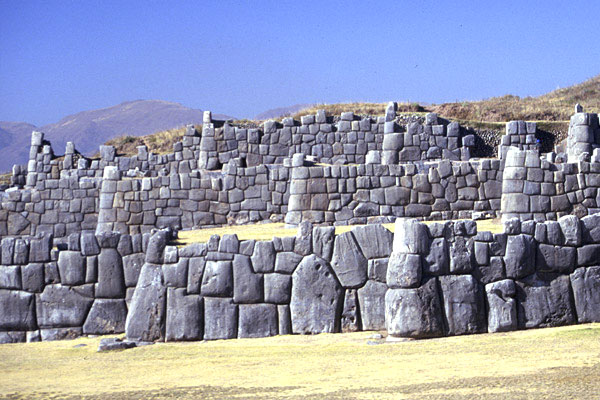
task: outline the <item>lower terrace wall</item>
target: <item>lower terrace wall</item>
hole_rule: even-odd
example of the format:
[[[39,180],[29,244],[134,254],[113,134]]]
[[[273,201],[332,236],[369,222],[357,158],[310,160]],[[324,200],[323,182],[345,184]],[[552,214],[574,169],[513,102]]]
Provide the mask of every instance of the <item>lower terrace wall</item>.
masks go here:
[[[514,219],[506,221],[504,233],[477,232],[474,221],[457,221],[427,225],[410,219],[398,219],[394,235],[380,225],[368,225],[334,237],[334,227],[313,227],[303,222],[296,237],[276,238],[269,241],[239,240],[235,235],[213,236],[209,241],[178,248],[168,244],[168,231],[142,235],[122,235],[114,232],[73,234],[58,250],[51,250],[51,236],[18,239],[6,238],[1,241],[0,292],[0,341],[9,342],[61,339],[86,334],[126,333],[127,338],[134,341],[189,340],[258,337],[292,333],[312,333],[387,329],[391,336],[425,337],[499,331],[600,321],[600,214],[579,219],[569,215],[556,222],[539,223]]]

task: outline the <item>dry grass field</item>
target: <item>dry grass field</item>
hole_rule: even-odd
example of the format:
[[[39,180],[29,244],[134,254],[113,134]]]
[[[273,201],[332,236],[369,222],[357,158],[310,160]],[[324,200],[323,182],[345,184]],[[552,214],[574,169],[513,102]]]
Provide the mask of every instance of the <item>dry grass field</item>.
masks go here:
[[[220,236],[227,234],[237,234],[239,240],[270,240],[274,237],[296,236],[297,228],[286,228],[284,223],[258,223],[260,224],[237,225],[182,231],[178,232],[178,239],[176,244],[180,246],[184,246],[191,243],[206,242],[212,235],[216,234]],[[490,231],[494,233],[500,233],[503,229],[502,223],[498,219],[490,220],[492,219],[477,221],[478,231]],[[349,231],[357,225],[347,225],[345,226],[336,226],[336,234],[340,234]],[[394,231],[394,223],[382,224],[393,233]],[[434,223],[436,221],[424,221],[428,224]]]
[[[0,345],[0,399],[187,399],[473,399],[597,399],[600,392],[600,323],[497,334],[486,334],[415,341],[389,342],[370,338],[372,332],[307,336],[283,336],[267,338],[185,343],[163,343],[122,351],[96,353],[100,338],[82,338],[70,341]]]

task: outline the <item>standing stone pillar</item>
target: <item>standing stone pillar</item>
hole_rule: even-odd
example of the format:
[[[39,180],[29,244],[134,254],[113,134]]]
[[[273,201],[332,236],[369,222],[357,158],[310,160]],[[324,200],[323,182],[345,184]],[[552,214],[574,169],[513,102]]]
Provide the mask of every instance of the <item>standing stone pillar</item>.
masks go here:
[[[573,163],[578,162],[583,153],[587,153],[590,157],[594,149],[599,147],[600,131],[598,114],[579,112],[583,109],[579,106],[576,110],[577,112],[571,118],[568,132],[567,143],[567,148],[568,162]]]
[[[200,141],[200,148],[198,162],[198,169],[215,169],[218,165],[218,161],[217,144],[215,138],[215,128],[212,122],[211,111],[205,111],[203,118],[202,135]]]
[[[117,211],[114,207],[114,201],[117,188],[117,183],[121,178],[121,173],[116,166],[108,166],[104,168],[103,179],[99,195],[99,206],[98,221],[96,230],[96,234],[106,232],[115,231],[115,227],[117,219]],[[124,234],[129,232],[120,232]]]
[[[28,163],[27,170],[26,186],[31,187],[35,186],[37,181],[37,173],[41,171],[41,165],[39,169],[37,159],[38,155],[41,151],[43,143],[44,133],[37,131],[33,131],[31,137],[31,144]]]

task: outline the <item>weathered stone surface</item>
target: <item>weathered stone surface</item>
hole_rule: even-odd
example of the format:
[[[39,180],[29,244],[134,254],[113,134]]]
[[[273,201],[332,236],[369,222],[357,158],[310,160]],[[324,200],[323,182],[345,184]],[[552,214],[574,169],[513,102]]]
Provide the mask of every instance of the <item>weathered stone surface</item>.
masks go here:
[[[380,258],[385,257],[389,257],[392,251],[393,235],[390,231],[381,225],[372,224],[371,225],[360,226],[353,229],[352,232],[364,256],[368,259]]]
[[[93,302],[93,292],[89,286],[79,287],[70,287],[59,285],[47,285],[41,295],[36,295],[36,312],[38,325],[43,328],[48,327],[54,328],[61,327],[69,327],[82,326]]]
[[[0,266],[0,289],[15,289],[19,290],[22,289],[21,266],[15,265],[17,266]]]
[[[346,289],[344,299],[341,316],[341,332],[355,332],[359,330],[360,326],[360,314],[357,300],[356,289]]]
[[[153,264],[147,263],[143,265],[137,285],[130,304],[125,327],[126,337],[131,340],[144,341],[152,341],[161,340],[164,336],[164,320],[166,304],[166,288],[161,266]]]
[[[52,248],[52,244],[53,236],[50,234],[43,234],[35,237],[30,240],[29,258],[29,262],[45,262],[50,261],[50,252]]]
[[[121,256],[119,254],[116,248],[103,248],[98,256],[98,282],[96,286],[95,295],[96,297],[105,298],[125,298],[125,283]]]
[[[417,287],[421,284],[422,274],[422,265],[421,256],[417,254],[410,254],[393,252],[388,261],[387,276],[386,278],[387,284],[390,288],[412,288]]]
[[[361,286],[367,281],[367,261],[360,249],[351,231],[336,236],[331,265],[343,287],[350,288],[356,288]]]
[[[415,254],[426,254],[428,251],[430,243],[428,229],[426,225],[414,219],[406,219],[400,218],[395,221],[395,226],[393,246],[393,251],[395,252]]]
[[[204,340],[229,339],[236,338],[238,333],[238,307],[231,298],[216,298],[206,297],[204,300]]]
[[[570,279],[573,292],[575,306],[578,323],[600,322],[600,266],[593,267],[576,269],[575,272],[570,275]]]
[[[463,274],[470,273],[473,268],[471,242],[466,240],[463,236],[456,236],[454,241],[451,245],[449,250],[450,262],[450,273],[457,274]]]
[[[403,337],[422,338],[442,336],[444,332],[442,316],[442,308],[436,282],[436,278],[429,278],[421,287],[413,289],[388,289],[385,296],[385,317],[387,326],[388,334],[392,336]]]
[[[161,264],[163,263],[164,248],[165,249],[168,238],[168,233],[166,230],[162,230],[155,233],[151,236],[146,249],[146,263]]]
[[[361,330],[381,330],[385,329],[385,297],[387,289],[387,284],[372,280],[368,280],[366,284],[357,291],[360,308],[360,314]]]
[[[203,311],[203,298],[198,295],[188,295],[185,288],[167,288],[167,307],[166,318],[165,341],[172,341],[202,340],[203,335],[204,314]]]
[[[295,238],[294,248],[294,252],[303,256],[308,255],[312,253],[312,234],[313,228],[311,223],[307,221],[303,221],[298,228],[297,234]]]
[[[239,321],[238,338],[253,338],[273,336],[278,335],[278,327],[279,323],[277,311],[277,306],[274,304],[244,304],[239,306]]]
[[[291,316],[290,309],[289,305],[277,305],[278,317],[278,327],[279,335],[285,335],[292,334],[291,320]]]
[[[37,328],[35,309],[35,295],[22,291],[0,289],[0,330],[9,331],[26,331],[33,330]]]
[[[235,284],[233,290],[233,299],[235,303],[258,303],[263,301],[263,275],[254,272],[250,261],[250,257],[241,255],[235,255],[233,262],[233,281]]]
[[[189,259],[188,264],[187,292],[190,293],[199,294],[200,292],[205,266],[206,262],[204,257],[194,257]]]
[[[520,328],[530,328],[556,326],[571,324],[575,322],[575,312],[572,305],[573,301],[570,288],[569,276],[560,276],[549,282],[540,280],[534,275],[522,281],[517,281],[518,321]]]
[[[574,247],[569,247],[555,246],[543,244],[539,244],[537,252],[536,261],[537,270],[540,272],[547,272],[570,273],[575,269],[577,253]]]
[[[600,264],[600,244],[593,244],[589,245],[582,246],[577,248],[577,266],[584,266],[595,265]]]
[[[83,326],[83,334],[98,334],[98,335],[114,333],[122,333],[125,329],[125,323],[127,315],[127,308],[124,300],[115,299],[95,299],[89,313]]]
[[[485,284],[505,279],[506,277],[505,269],[503,257],[495,256],[490,258],[488,265],[479,265],[475,267],[473,271],[473,275],[480,283]]]
[[[41,340],[44,341],[67,340],[71,340],[81,336],[82,334],[82,327],[64,327],[62,328],[54,328],[40,329]]]
[[[290,275],[274,273],[264,275],[264,299],[266,303],[283,304],[289,304],[291,296],[292,278]]]
[[[315,255],[311,255],[304,258],[292,275],[292,292],[290,306],[293,333],[311,333],[334,332],[339,329],[340,302],[342,301],[342,289],[328,263]]]
[[[145,258],[145,254],[141,253],[136,253],[122,257],[124,276],[124,282],[127,287],[135,287],[137,283]]]
[[[66,251],[66,250],[59,253],[57,265],[58,265],[61,283],[64,285],[80,285],[85,283],[86,272],[85,265],[85,259],[79,251]]]
[[[258,241],[255,243],[254,250],[251,260],[255,272],[260,273],[266,273],[273,272],[275,264],[276,253],[272,241]]]
[[[165,284],[168,287],[187,288],[188,266],[188,259],[180,258],[177,263],[173,264],[166,264],[162,265]]]
[[[509,278],[515,279],[522,278],[533,273],[535,270],[535,259],[534,255],[535,251],[535,244],[532,237],[528,235],[521,234],[517,235],[512,235],[508,236],[504,260],[506,275]]]
[[[22,343],[26,341],[26,332],[22,331],[0,331],[0,344],[17,343]]]
[[[45,284],[44,271],[44,264],[38,263],[33,263],[21,267],[22,285],[23,290],[30,292],[35,292],[37,293],[42,292]]]
[[[136,343],[131,341],[123,340],[116,338],[106,338],[101,340],[97,351],[100,352],[110,351],[117,350],[123,350],[132,348],[136,347]]]
[[[331,226],[332,227],[317,227],[313,229],[313,237],[312,235],[313,243],[313,253],[319,257],[329,262],[331,259],[334,245],[335,235],[335,227]]]
[[[275,270],[277,272],[290,274],[294,272],[298,265],[302,261],[303,257],[293,252],[287,251],[283,252],[278,252],[276,257]]]
[[[582,239],[582,233],[581,224],[579,218],[574,215],[568,215],[560,218],[558,221],[565,240],[564,244],[570,246],[580,246]]]
[[[488,308],[488,332],[502,332],[516,330],[518,326],[516,292],[516,288],[513,280],[507,279],[491,283],[485,286]]]
[[[423,272],[427,275],[446,275],[449,271],[449,254],[448,241],[443,237],[432,239],[431,245],[423,260]]]
[[[94,234],[90,232],[82,232],[80,239],[80,246],[82,255],[87,256],[91,256],[100,254],[100,247]]]
[[[442,295],[448,334],[453,335],[469,334],[476,333],[485,332],[486,328],[485,308],[484,303],[483,293],[477,281],[470,275],[463,275],[457,276],[449,275],[439,277]]]
[[[227,297],[231,297],[233,294],[233,282],[232,263],[229,261],[207,261],[202,279],[201,292],[202,296]]]

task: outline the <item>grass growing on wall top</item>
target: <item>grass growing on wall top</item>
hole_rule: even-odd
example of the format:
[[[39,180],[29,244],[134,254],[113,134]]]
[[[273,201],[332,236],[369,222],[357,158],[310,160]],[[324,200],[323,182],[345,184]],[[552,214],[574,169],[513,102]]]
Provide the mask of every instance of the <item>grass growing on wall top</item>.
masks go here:
[[[221,236],[227,234],[236,234],[239,240],[271,240],[275,237],[295,236],[297,232],[297,228],[286,228],[284,223],[261,223],[257,224],[238,225],[218,227],[202,229],[179,231],[178,235],[179,237],[175,244],[179,246],[183,246],[193,243],[200,243],[207,242],[211,236],[215,234]],[[490,231],[494,233],[501,233],[503,229],[502,223],[498,219],[490,220],[477,220],[478,231]],[[358,225],[344,225],[335,227],[336,235],[350,231]],[[393,233],[394,231],[394,223],[381,224]],[[427,225],[438,221],[425,221]]]
[[[0,345],[0,399],[54,398],[109,400],[130,398],[275,399],[465,399],[481,398],[490,399],[594,399],[600,391],[600,323],[503,333],[473,335],[394,343],[370,339],[371,331],[348,334],[292,335],[267,338],[157,344],[128,350],[103,353],[96,352],[100,338],[81,338],[69,341]]]

